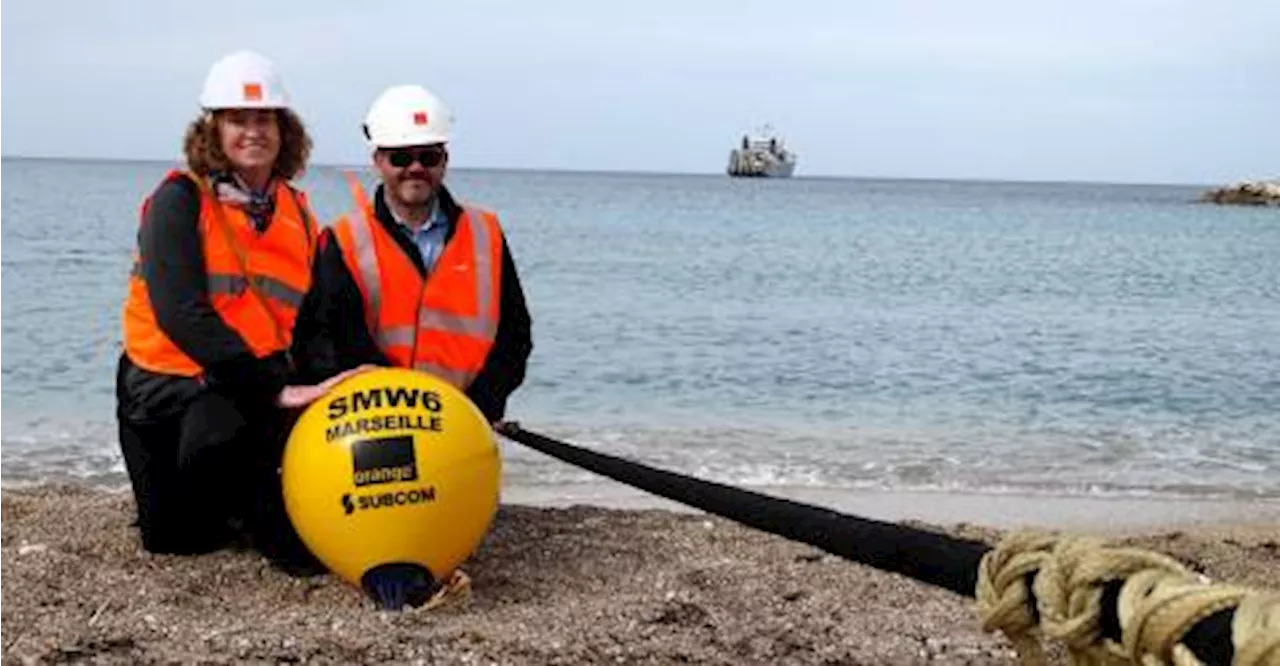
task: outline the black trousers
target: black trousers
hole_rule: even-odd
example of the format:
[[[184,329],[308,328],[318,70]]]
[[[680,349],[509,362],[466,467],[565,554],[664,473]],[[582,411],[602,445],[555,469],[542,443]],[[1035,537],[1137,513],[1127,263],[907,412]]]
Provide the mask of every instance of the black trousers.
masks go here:
[[[314,562],[293,529],[285,510],[278,471],[292,417],[269,405],[244,405],[213,391],[202,390],[173,408],[151,415],[131,404],[122,382],[119,388],[119,439],[136,502],[138,523],[144,548],[153,553],[190,554],[210,552],[233,544],[246,532],[253,545],[279,564],[306,566]]]

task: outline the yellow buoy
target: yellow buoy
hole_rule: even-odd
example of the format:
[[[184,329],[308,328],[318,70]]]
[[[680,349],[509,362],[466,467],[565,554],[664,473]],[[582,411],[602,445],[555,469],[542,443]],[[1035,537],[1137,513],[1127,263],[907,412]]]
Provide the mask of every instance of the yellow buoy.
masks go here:
[[[382,368],[363,373],[343,382],[305,410],[290,434],[283,457],[282,482],[287,512],[302,541],[323,564],[340,577],[373,593],[370,571],[422,570],[436,583],[446,580],[477,546],[489,528],[499,502],[500,460],[496,440],[487,419],[463,392],[435,376],[406,369]]]

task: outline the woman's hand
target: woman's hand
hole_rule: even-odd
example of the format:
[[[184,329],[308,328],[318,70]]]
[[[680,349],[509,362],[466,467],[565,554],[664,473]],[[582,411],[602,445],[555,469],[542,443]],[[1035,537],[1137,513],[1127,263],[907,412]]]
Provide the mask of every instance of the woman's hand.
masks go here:
[[[363,372],[377,368],[378,366],[365,364],[342,372],[331,377],[316,385],[294,385],[286,386],[277,397],[276,404],[280,407],[288,409],[302,408],[322,397],[343,381]]]

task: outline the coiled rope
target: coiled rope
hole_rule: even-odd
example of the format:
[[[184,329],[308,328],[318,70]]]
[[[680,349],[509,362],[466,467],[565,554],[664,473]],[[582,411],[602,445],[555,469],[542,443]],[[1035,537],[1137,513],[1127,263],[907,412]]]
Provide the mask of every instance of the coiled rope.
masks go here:
[[[523,429],[510,421],[496,428],[503,436],[568,463],[646,491],[880,569],[900,574],[977,599],[982,629],[1005,633],[1027,666],[1047,664],[1042,636],[1064,642],[1071,664],[1082,666],[1121,664],[1190,666],[1195,665],[1280,666],[1280,594],[1209,582],[1166,555],[1135,548],[1113,548],[1096,539],[1029,532],[1012,533],[995,546],[849,515],[662,470],[592,451]]]
[[[1092,537],[1054,537],[1043,533],[1025,532],[1010,535],[981,559],[976,594],[982,626],[985,631],[1002,631],[1010,639],[1024,664],[1035,666],[1047,663],[1040,641],[1041,635],[1064,642],[1072,664],[1084,666],[1116,664],[1171,664],[1183,666],[1225,662],[1242,666],[1274,666],[1280,663],[1280,594],[1227,585],[1216,585],[1163,554],[1132,548],[1113,548]],[[1194,637],[1191,633],[1204,623],[1220,627],[1214,636]],[[1109,607],[1113,608],[1119,635],[1103,630]],[[1187,646],[1199,643],[1208,648],[1198,655]],[[1233,616],[1226,632],[1227,615]]]

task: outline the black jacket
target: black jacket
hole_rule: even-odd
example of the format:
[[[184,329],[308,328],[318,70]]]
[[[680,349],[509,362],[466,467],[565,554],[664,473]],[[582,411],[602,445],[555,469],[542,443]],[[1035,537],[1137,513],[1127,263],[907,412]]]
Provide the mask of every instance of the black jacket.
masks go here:
[[[134,422],[171,417],[182,412],[191,399],[202,390],[216,390],[240,402],[270,405],[289,379],[289,364],[283,352],[259,360],[236,331],[225,323],[210,303],[202,239],[199,229],[200,196],[196,184],[187,177],[163,182],[155,192],[138,233],[139,265],[159,327],[182,352],[204,368],[204,376],[193,378],[155,373],[142,369],[122,355],[116,381],[120,415]]]
[[[379,349],[367,328],[363,296],[347,267],[332,231],[326,228],[320,235],[311,291],[304,300],[295,331],[294,357],[303,382],[316,383],[338,372],[366,363],[387,366],[393,365]],[[531,321],[513,258],[504,237],[499,322],[495,341],[484,366],[465,393],[492,422],[503,418],[509,396],[524,380],[528,358],[532,350]],[[417,247],[394,220],[383,199],[380,185],[374,198],[376,218],[425,277],[426,272]],[[462,209],[443,186],[439,192],[440,204],[448,219],[446,243],[452,240]]]

